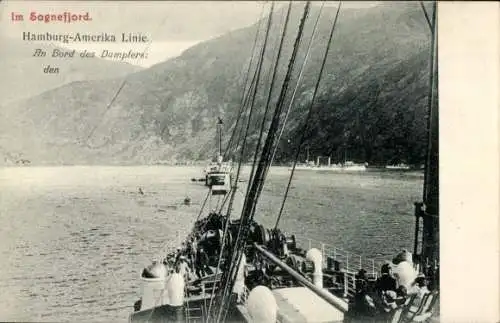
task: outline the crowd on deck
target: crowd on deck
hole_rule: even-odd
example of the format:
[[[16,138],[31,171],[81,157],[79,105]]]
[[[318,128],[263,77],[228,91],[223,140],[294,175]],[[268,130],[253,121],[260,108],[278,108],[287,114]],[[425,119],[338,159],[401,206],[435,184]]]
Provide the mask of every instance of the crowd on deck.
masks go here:
[[[419,273],[414,269],[410,253],[404,250],[393,259],[392,263],[387,262],[381,266],[380,275],[374,283],[370,281],[365,270],[361,269],[356,276],[356,291],[351,308],[354,315],[364,317],[384,316],[391,317],[396,311],[404,306],[411,306],[414,311],[422,305],[426,297],[434,288],[427,277],[423,273]]]
[[[212,213],[207,217],[196,222],[192,231],[187,238],[175,252],[168,255],[163,262],[170,272],[182,273],[187,282],[214,273],[209,266],[214,255],[218,255],[220,248],[220,241],[222,233],[220,229],[224,223],[224,217],[216,213]]]
[[[436,286],[436,277],[419,273],[414,269],[411,253],[404,250],[391,261],[381,265],[380,274],[375,280],[367,275],[366,271],[362,269],[355,275],[355,294],[350,305],[350,312],[357,317],[376,317],[384,316],[388,318],[404,306],[412,306],[417,308],[425,301],[426,297]],[[181,273],[187,281],[192,281],[214,273],[211,267],[216,267],[222,241],[222,232],[225,222],[225,218],[219,214],[213,213],[208,217],[197,221],[192,232],[188,236],[186,240],[175,252],[168,255],[164,261],[168,271]]]

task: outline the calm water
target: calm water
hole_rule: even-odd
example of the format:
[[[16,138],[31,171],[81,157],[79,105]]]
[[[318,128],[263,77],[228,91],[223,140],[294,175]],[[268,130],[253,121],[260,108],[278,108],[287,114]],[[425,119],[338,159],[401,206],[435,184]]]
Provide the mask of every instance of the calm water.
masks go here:
[[[207,192],[203,184],[190,182],[191,177],[199,177],[201,169],[193,167],[53,167],[0,168],[0,321],[65,321],[80,322],[103,321],[126,321],[140,290],[138,278],[143,267],[175,246],[179,238],[185,235],[196,218]],[[334,174],[298,172],[292,186],[280,225],[285,231],[294,233],[300,238],[309,237],[362,254],[380,259],[391,257],[402,248],[412,248],[414,224],[413,215],[413,202],[421,199],[422,178],[394,173]],[[255,219],[268,226],[274,225],[287,180],[288,170],[284,168],[271,169]],[[234,211],[240,210],[242,193],[238,193]],[[192,199],[191,207],[182,204],[186,195]],[[144,196],[138,193],[139,186],[144,190]],[[210,206],[215,208],[217,201],[213,200]]]

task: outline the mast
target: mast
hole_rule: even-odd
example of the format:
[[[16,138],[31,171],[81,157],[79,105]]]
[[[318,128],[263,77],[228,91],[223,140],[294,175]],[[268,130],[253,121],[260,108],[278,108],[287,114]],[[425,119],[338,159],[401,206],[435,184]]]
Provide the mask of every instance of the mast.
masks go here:
[[[219,116],[217,126],[217,144],[218,148],[217,162],[220,163],[222,162],[222,130],[223,122],[221,118]]]
[[[424,232],[426,244],[423,254],[433,262],[437,262],[439,258],[439,248],[438,250],[439,237],[439,171],[438,167],[439,163],[439,132],[438,125],[439,121],[438,106],[438,100],[437,55],[437,31],[436,27],[437,19],[437,5],[434,1],[432,23],[433,27],[432,36],[431,83],[431,88],[429,110],[430,108],[429,117],[430,115],[429,126],[429,150],[427,158],[426,177],[426,187],[424,193],[424,198],[425,212],[430,216],[424,219]]]
[[[427,155],[425,167],[423,198],[423,203],[416,203],[415,215],[416,215],[415,241],[414,252],[419,255],[419,260],[422,270],[426,271],[431,277],[437,275],[439,263],[439,132],[438,95],[438,74],[437,61],[438,57],[437,48],[437,5],[434,1],[433,6],[432,18],[428,20],[431,30],[430,76],[429,81],[430,84],[428,106],[428,136]],[[419,239],[420,217],[422,220],[422,230],[421,239]],[[418,246],[419,240],[421,243],[421,250],[420,255],[418,252]],[[433,283],[438,283],[435,279]]]

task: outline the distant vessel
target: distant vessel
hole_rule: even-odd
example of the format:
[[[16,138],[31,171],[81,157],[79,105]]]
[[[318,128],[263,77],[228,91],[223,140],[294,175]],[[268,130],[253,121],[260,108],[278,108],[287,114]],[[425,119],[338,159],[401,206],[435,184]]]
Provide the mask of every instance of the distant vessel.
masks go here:
[[[222,127],[223,123],[220,117],[217,124],[217,141],[218,149],[217,158],[216,162],[212,162],[207,165],[204,170],[205,184],[207,186],[212,190],[212,194],[216,195],[219,194],[226,194],[230,188],[232,168],[232,162],[230,161],[224,162],[222,154]]]
[[[344,171],[349,172],[353,172],[366,171],[366,164],[361,164],[350,161],[346,161],[345,163],[341,164],[333,164],[325,165],[309,164],[297,165],[294,170],[305,171],[323,171],[340,172]],[[292,170],[291,166],[288,170]]]
[[[316,163],[309,161],[309,151],[308,149],[307,154],[306,164],[298,164],[295,166],[295,170],[304,171],[327,171],[338,172],[342,171],[353,172],[366,171],[367,167],[367,164],[354,163],[353,161],[345,161],[342,163],[335,164],[331,164],[331,157],[328,157],[328,161],[326,165],[320,165],[320,156],[317,157]],[[288,169],[292,170],[293,166]]]
[[[389,165],[385,166],[386,169],[399,170],[409,170],[410,168],[410,166],[406,164],[402,163],[394,165]]]

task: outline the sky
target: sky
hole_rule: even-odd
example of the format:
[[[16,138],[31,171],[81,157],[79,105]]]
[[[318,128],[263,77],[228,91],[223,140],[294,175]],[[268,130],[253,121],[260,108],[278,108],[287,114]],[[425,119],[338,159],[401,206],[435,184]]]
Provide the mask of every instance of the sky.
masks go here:
[[[135,44],[118,42],[114,43],[82,43],[56,44],[70,49],[95,51],[97,56],[101,56],[103,51],[114,52],[131,51],[147,52],[147,58],[125,60],[132,64],[147,67],[178,55],[188,48],[202,41],[208,40],[233,30],[248,26],[256,22],[261,16],[264,2],[260,1],[111,1],[21,1],[7,0],[0,3],[0,17],[1,33],[9,39],[22,39],[23,32],[40,33],[103,33],[114,34],[117,38],[123,33],[140,33],[148,36],[150,42]],[[32,12],[39,14],[57,14],[67,12],[78,14],[88,12],[93,21],[82,21],[71,23],[30,21],[29,17]],[[343,2],[344,8],[361,8],[373,6],[375,2]],[[12,13],[23,16],[23,21],[13,21]],[[327,2],[326,6],[336,6],[338,2]],[[284,6],[287,2],[279,2],[278,6]],[[320,5],[321,1],[313,4]]]

